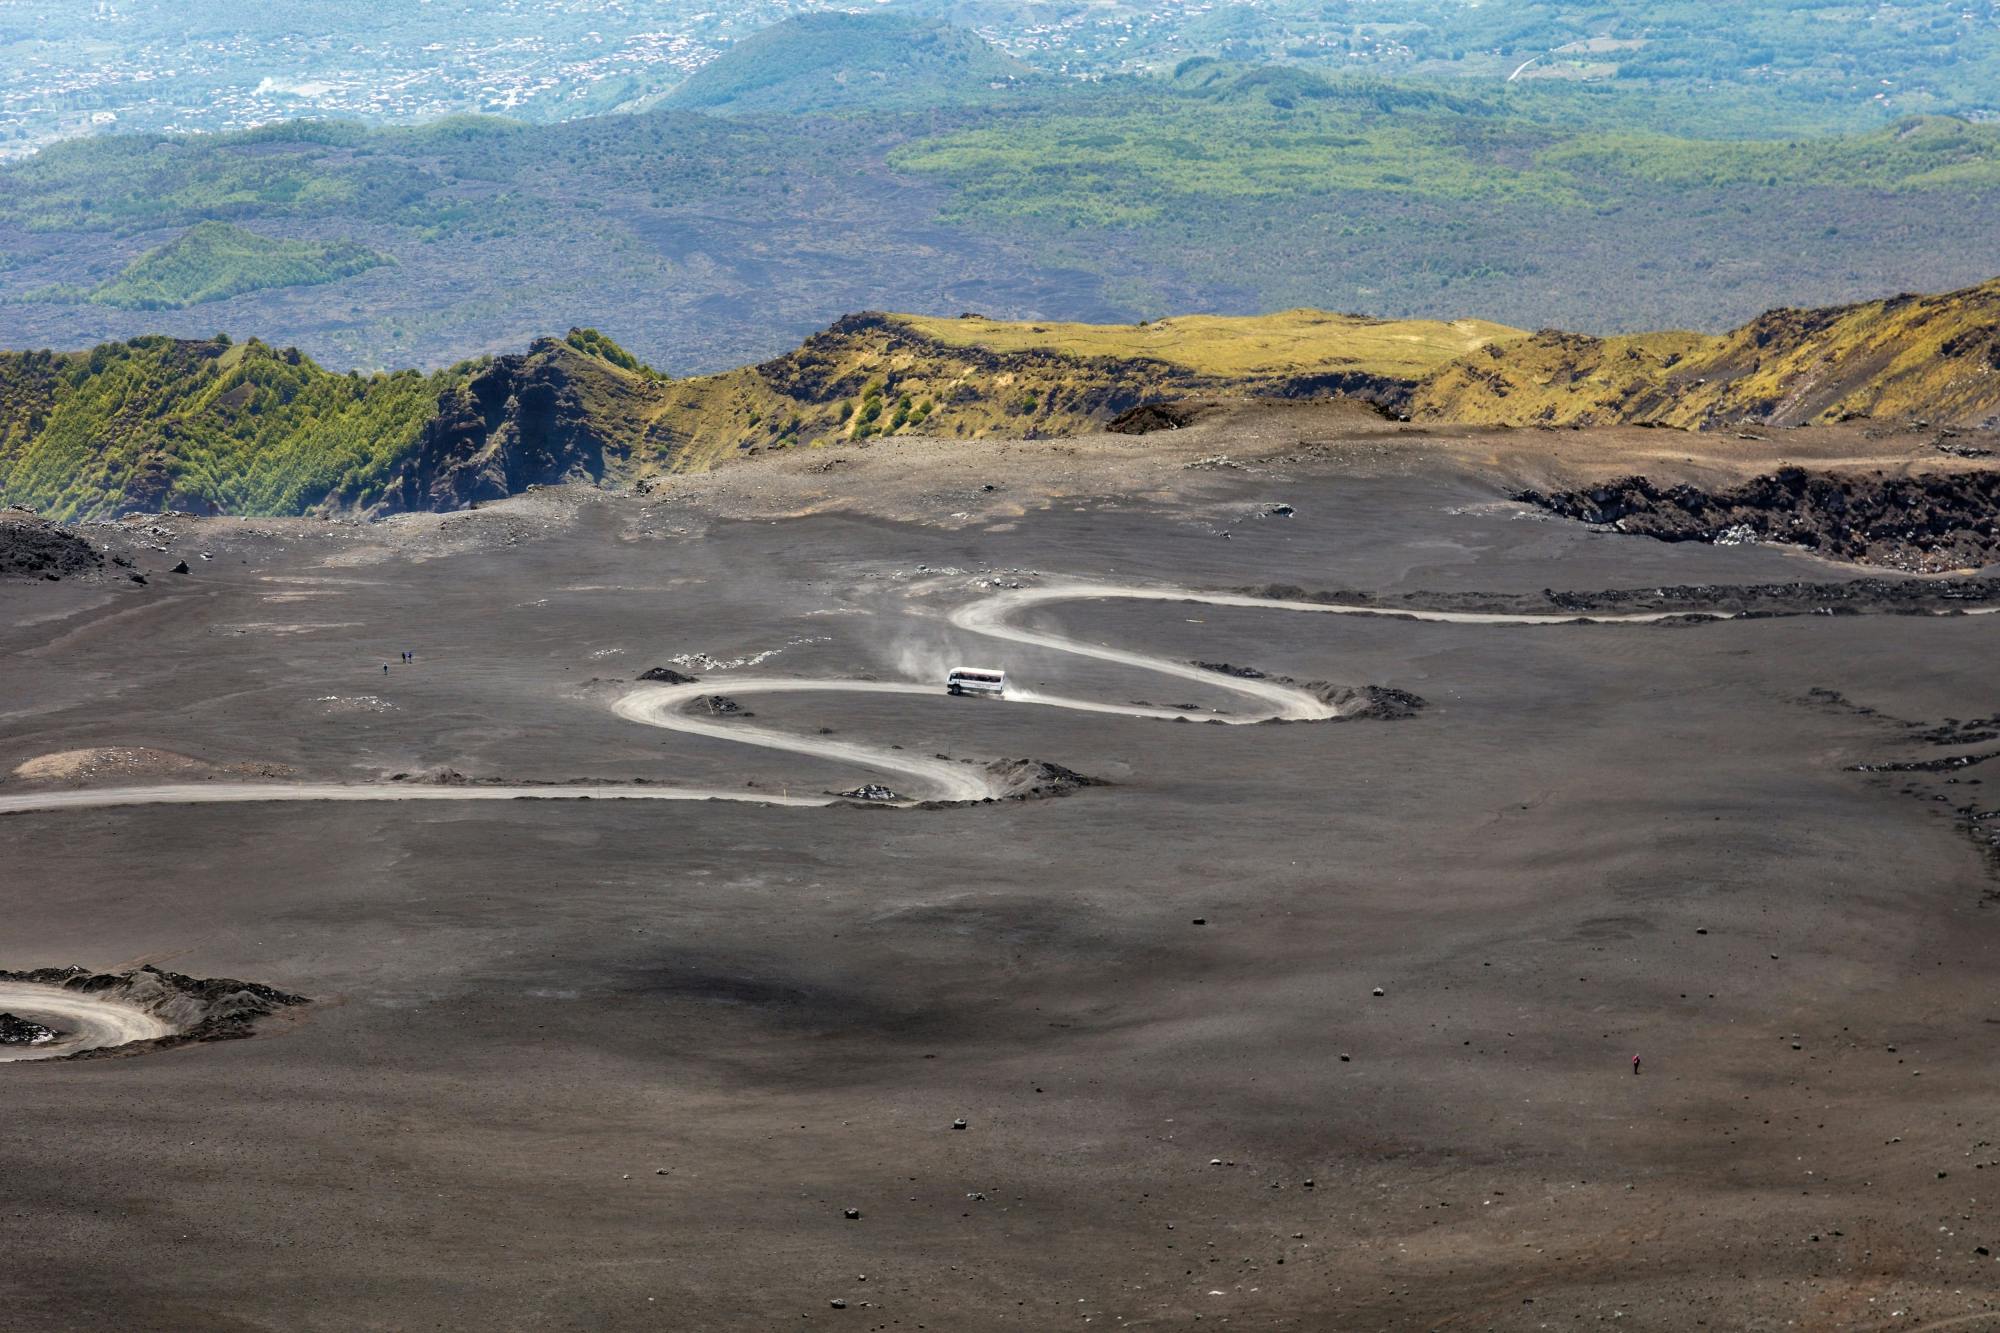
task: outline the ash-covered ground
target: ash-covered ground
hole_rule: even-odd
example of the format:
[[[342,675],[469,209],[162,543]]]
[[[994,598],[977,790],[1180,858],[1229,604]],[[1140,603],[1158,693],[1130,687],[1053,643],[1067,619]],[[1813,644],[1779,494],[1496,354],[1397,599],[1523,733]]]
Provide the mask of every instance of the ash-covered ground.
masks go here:
[[[4,1065],[0,1295],[8,1328],[1186,1328],[1915,1328],[1999,1310],[2000,1070],[1991,984],[2000,930],[1985,764],[2000,706],[2000,621],[1978,599],[1785,591],[1886,575],[1766,545],[1666,544],[1553,519],[1506,496],[1648,472],[1627,447],[1696,448],[1663,432],[1432,436],[1297,410],[1127,440],[855,452],[830,472],[765,460],[633,498],[546,491],[472,513],[377,524],[167,519],[79,530],[108,553],[105,571],[0,584],[0,796],[156,784],[671,784],[788,796],[899,782],[842,761],[634,725],[610,706],[656,667],[729,698],[731,673],[939,682],[930,695],[759,693],[748,726],[972,762],[1030,759],[1097,780],[1050,799],[922,809],[622,800],[304,801],[46,809],[0,816],[1,970],[71,965],[246,978],[315,1000],[246,1038],[110,1059]],[[956,632],[943,614],[968,598],[1055,580],[1365,594],[1399,610],[1751,609],[1744,619],[1623,624],[1462,623],[1109,599],[1029,610],[1020,626],[1211,669],[1215,685]],[[1288,678],[1423,703],[1326,725],[1204,726],[944,695],[945,664],[1002,665],[1020,688],[1104,703],[1231,708],[1226,683]],[[1736,445],[1664,479],[1720,484],[1781,462]],[[1851,441],[1796,433],[1783,452],[1837,462]]]

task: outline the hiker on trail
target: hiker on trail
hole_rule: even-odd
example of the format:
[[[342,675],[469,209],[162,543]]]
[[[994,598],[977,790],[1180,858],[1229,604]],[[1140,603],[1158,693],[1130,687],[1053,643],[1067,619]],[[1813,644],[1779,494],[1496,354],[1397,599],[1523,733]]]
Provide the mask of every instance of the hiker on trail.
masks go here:
[[[1639,1075],[1641,1064],[1641,1058],[1638,1054],[1634,1054],[1631,1059],[1632,1071],[1635,1076]]]

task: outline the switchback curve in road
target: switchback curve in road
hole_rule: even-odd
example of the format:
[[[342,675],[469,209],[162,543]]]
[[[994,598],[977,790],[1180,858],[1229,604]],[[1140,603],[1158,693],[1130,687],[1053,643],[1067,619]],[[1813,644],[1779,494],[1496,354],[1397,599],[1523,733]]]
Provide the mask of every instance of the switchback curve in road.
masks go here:
[[[1125,600],[1160,601],[1313,614],[1360,615],[1459,625],[1603,623],[1651,623],[1687,614],[1674,612],[1608,614],[1451,612],[1299,601],[1242,594],[1093,582],[1065,582],[1003,592],[963,604],[948,615],[950,625],[974,635],[1103,661],[1184,680],[1234,695],[1249,705],[1244,712],[1205,714],[1202,720],[1237,725],[1275,720],[1312,721],[1336,718],[1340,711],[1311,691],[1278,681],[1234,677],[1185,662],[1013,625],[1009,617],[1030,608],[1074,601]],[[778,731],[691,712],[693,702],[725,688],[730,695],[821,692],[939,697],[939,683],[733,676],[677,685],[641,686],[611,704],[616,715],[639,724],[855,765],[899,780],[927,800],[978,801],[1005,795],[1003,786],[980,765],[914,755],[893,748]],[[832,794],[790,795],[760,789],[608,784],[538,785],[469,785],[203,782],[0,794],[0,814],[136,805],[287,801],[606,799],[735,801],[778,806],[825,806],[842,799]],[[1188,720],[1186,711],[1069,698],[1010,687],[1006,700],[1030,705],[1153,719]],[[1710,619],[1729,618],[1727,612],[1696,612]]]

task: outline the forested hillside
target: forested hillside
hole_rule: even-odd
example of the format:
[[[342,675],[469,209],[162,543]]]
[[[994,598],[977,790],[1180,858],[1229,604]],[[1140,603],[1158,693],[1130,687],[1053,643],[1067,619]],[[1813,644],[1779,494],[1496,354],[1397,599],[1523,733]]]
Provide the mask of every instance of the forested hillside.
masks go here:
[[[115,277],[88,292],[88,301],[128,309],[177,309],[263,289],[326,284],[394,261],[353,242],[296,241],[267,237],[224,222],[199,222],[183,236],[136,259]]]

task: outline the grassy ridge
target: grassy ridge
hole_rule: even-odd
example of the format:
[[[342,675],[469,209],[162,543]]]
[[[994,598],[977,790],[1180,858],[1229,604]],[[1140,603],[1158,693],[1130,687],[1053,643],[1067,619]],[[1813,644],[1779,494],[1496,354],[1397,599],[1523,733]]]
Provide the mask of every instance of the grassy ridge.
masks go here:
[[[1939,296],[1905,296],[1826,310],[1774,310],[1728,335],[1667,334],[1605,339],[1550,333],[1485,349],[1442,368],[1419,389],[1412,409],[1419,418],[1522,426],[1640,421],[1694,428],[1748,420],[1778,425],[1802,425],[1866,416],[1974,425],[2000,423],[2000,279],[1975,288]]]
[[[125,309],[175,309],[267,288],[324,284],[392,262],[389,257],[352,242],[319,243],[267,237],[224,222],[200,222],[180,238],[141,256],[115,278],[91,291],[89,301]]]
[[[915,332],[947,345],[986,348],[998,352],[1057,351],[1071,356],[1158,360],[1201,374],[1227,378],[1317,374],[1344,369],[1416,381],[1442,364],[1491,343],[1527,336],[1523,331],[1482,320],[1455,321],[1383,320],[1311,310],[1294,310],[1253,317],[1191,315],[1129,325],[1004,321],[976,317],[949,319],[904,315],[896,318]]]
[[[747,451],[827,447],[911,434],[965,440],[1074,434],[1144,401],[1216,394],[1363,397],[1427,420],[1504,426],[1642,422],[1698,427],[1749,421],[1786,425],[1872,414],[1959,424],[2000,424],[2000,280],[1966,291],[1820,310],[1774,310],[1729,335],[1667,333],[1609,338],[1517,330],[1477,321],[1440,324],[1291,311],[1253,320],[1195,316],[1141,325],[1070,325],[869,314],[846,317],[784,357],[717,375],[669,380],[593,329],[537,341],[527,353],[472,362],[432,374],[336,375],[289,348],[149,337],[73,354],[0,354],[0,498],[68,518],[171,507],[250,514],[459,506],[544,481],[613,481],[705,468]]]

